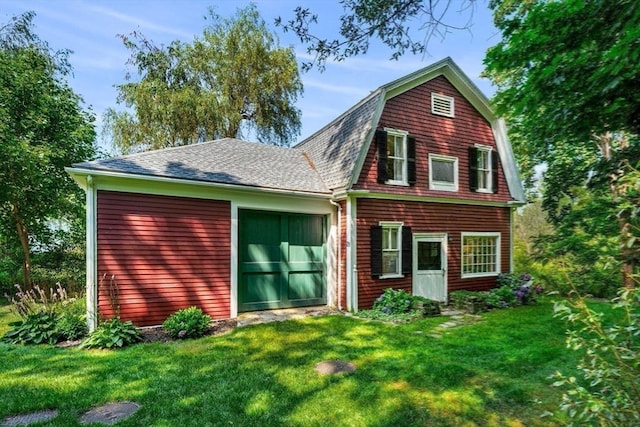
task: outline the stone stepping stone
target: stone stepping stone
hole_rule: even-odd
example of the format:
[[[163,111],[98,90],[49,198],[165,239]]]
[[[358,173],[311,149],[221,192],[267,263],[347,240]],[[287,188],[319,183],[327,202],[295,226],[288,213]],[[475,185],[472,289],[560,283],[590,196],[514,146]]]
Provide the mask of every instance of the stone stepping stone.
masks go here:
[[[337,360],[332,360],[328,361],[324,361],[316,364],[315,369],[319,374],[324,375],[330,375],[342,373],[353,373],[356,369],[355,365],[351,363],[343,361]]]
[[[99,423],[107,425],[111,425],[131,416],[140,408],[139,404],[132,402],[117,402],[103,405],[92,409],[85,413],[80,419],[80,423],[83,424]]]
[[[3,427],[26,426],[35,423],[43,422],[48,421],[54,418],[58,415],[58,410],[44,410],[26,414],[22,414],[9,417],[4,419],[1,425]]]

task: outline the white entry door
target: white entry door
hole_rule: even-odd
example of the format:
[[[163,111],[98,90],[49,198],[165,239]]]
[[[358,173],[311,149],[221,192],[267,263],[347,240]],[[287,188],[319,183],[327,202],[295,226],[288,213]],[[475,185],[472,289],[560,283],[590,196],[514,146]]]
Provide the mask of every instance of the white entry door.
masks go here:
[[[447,235],[442,233],[438,234],[423,234],[415,233],[413,236],[413,294],[431,299],[437,301],[446,302],[447,294],[447,280],[446,276],[447,262]]]

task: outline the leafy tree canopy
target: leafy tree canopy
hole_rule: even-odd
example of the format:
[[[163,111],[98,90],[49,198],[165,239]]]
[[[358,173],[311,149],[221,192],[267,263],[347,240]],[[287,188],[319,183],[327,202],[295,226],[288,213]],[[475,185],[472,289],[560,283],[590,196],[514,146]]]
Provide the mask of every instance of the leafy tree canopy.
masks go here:
[[[95,136],[92,114],[81,107],[82,99],[71,90],[64,79],[71,70],[68,60],[69,51],[53,51],[33,33],[32,19],[36,15],[31,12],[13,18],[8,24],[0,26],[0,181],[0,232],[22,249],[24,280],[29,285],[30,249],[34,242],[45,243],[51,234],[49,219],[77,215],[83,206],[81,191],[66,173],[63,167],[92,158],[95,152],[93,143]]]
[[[300,111],[293,105],[303,90],[293,49],[279,47],[277,38],[269,31],[255,6],[251,5],[237,12],[235,18],[223,19],[210,9],[208,19],[212,22],[192,43],[172,42],[168,47],[159,47],[139,33],[121,36],[124,44],[132,53],[128,64],[134,67],[140,79],[133,82],[131,75],[127,75],[128,82],[118,86],[119,102],[124,102],[132,111],[118,112],[110,109],[106,116],[106,130],[114,145],[124,152],[138,151],[191,144],[221,137],[242,137],[246,132],[254,131],[259,141],[277,145],[289,145],[300,132]]]
[[[495,100],[501,113],[509,117],[509,122],[517,138],[514,142],[521,158],[527,158],[529,162],[552,164],[557,156],[582,159],[589,156],[606,157],[619,148],[621,140],[615,136],[622,132],[640,135],[640,93],[637,83],[640,79],[640,3],[632,0],[598,1],[568,0],[563,2],[499,0],[492,0],[490,5],[494,12],[495,24],[502,32],[503,40],[488,51],[485,61],[486,73],[498,87]],[[597,139],[608,133],[614,136],[604,145]]]
[[[308,53],[314,58],[301,66],[306,72],[315,65],[322,71],[327,60],[332,59],[340,61],[350,57],[367,53],[371,39],[378,39],[392,50],[391,59],[397,59],[407,52],[417,54],[424,53],[432,37],[444,38],[448,32],[458,30],[469,30],[476,0],[451,0],[437,1],[415,0],[340,0],[344,13],[340,18],[340,36],[336,38],[324,38],[318,35],[312,27],[318,24],[318,15],[311,12],[309,8],[297,7],[294,12],[295,17],[287,21],[277,18],[276,25],[297,35],[302,43],[306,44]]]
[[[629,0],[595,1],[569,0],[558,2],[538,0],[492,0],[490,5],[494,12],[495,25],[502,31],[503,40],[489,50],[485,59],[486,73],[498,87],[495,99],[498,109],[509,120],[514,150],[522,166],[546,164],[542,190],[543,204],[551,219],[566,236],[560,238],[566,248],[570,248],[576,220],[604,237],[611,234],[611,225],[616,224],[621,245],[618,258],[623,264],[623,284],[633,286],[631,278],[638,260],[636,243],[628,244],[628,230],[638,219],[620,208],[628,199],[622,184],[640,158],[640,91],[637,83],[640,79],[640,2]],[[597,214],[597,221],[592,221],[592,214]]]

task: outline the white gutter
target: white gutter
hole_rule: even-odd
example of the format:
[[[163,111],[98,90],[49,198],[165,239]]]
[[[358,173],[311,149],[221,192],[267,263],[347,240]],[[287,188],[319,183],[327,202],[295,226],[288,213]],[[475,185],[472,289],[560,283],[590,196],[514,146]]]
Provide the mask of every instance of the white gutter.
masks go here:
[[[68,167],[64,169],[85,190],[84,182],[78,178],[84,176],[92,176],[101,178],[122,179],[129,179],[139,181],[144,181],[158,183],[187,185],[217,189],[233,190],[245,192],[254,192],[258,191],[262,193],[266,192],[276,194],[295,196],[301,196],[322,199],[327,199],[331,197],[331,193],[308,192],[296,190],[288,190],[265,187],[256,187],[248,185],[241,185],[175,178],[133,174],[118,172],[95,170]]]

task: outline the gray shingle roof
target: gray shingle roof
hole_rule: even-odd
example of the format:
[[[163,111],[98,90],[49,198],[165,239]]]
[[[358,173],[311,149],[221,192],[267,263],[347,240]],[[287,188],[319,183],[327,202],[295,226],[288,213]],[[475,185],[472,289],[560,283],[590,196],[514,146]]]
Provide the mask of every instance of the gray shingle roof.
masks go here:
[[[301,151],[249,142],[231,138],[192,145],[139,153],[121,157],[74,164],[72,168],[162,177],[220,183],[266,188],[317,193],[330,193],[328,189]]]
[[[348,186],[359,156],[368,137],[369,133],[375,125],[374,117],[384,95],[382,90],[378,89],[320,130],[294,147],[294,149],[306,151],[316,167],[326,186],[332,189],[340,189]]]

